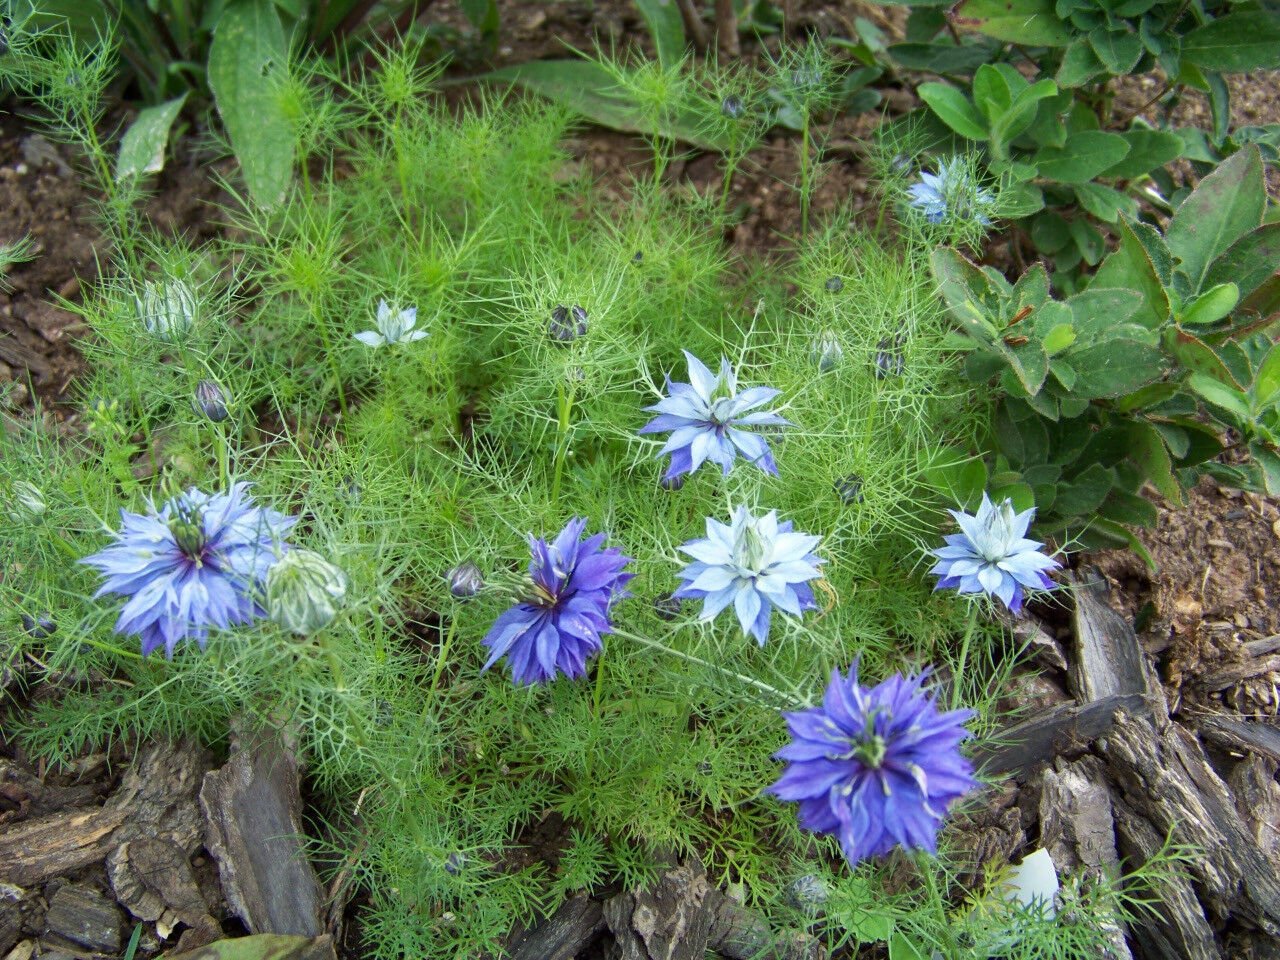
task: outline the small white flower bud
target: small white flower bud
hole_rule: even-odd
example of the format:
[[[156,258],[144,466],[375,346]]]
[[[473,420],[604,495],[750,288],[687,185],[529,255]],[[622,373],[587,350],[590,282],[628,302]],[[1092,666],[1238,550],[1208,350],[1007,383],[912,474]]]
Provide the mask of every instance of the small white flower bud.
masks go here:
[[[267,606],[270,617],[281,626],[299,635],[308,636],[324,628],[333,620],[346,593],[347,579],[344,571],[315,552],[298,549],[287,553],[268,570],[266,581]]]
[[[190,284],[182,280],[167,280],[162,282],[146,281],[141,294],[135,296],[135,306],[138,316],[144,327],[152,336],[165,341],[172,341],[188,332],[195,323],[198,308],[196,295]]]

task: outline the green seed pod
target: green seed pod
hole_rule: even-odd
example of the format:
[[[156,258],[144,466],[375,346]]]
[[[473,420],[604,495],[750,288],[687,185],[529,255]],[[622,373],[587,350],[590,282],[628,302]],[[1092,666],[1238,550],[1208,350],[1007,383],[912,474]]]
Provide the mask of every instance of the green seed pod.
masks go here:
[[[299,549],[287,553],[268,570],[266,581],[267,606],[270,617],[281,626],[299,635],[308,636],[324,628],[333,620],[346,593],[347,579],[343,571],[315,552]]]
[[[195,322],[198,306],[195,292],[189,284],[182,280],[169,280],[161,282],[146,281],[140,295],[135,295],[135,307],[139,318],[145,329],[153,336],[161,340],[172,341],[189,331]]]
[[[9,504],[9,518],[15,522],[31,522],[36,520],[45,513],[47,506],[43,493],[35,484],[25,480],[19,480],[12,483]]]

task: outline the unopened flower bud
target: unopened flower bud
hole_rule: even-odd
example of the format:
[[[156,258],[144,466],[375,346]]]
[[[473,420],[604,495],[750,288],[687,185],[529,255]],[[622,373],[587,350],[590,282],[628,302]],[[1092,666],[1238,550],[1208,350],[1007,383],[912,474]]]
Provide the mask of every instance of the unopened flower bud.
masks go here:
[[[21,617],[21,622],[24,630],[32,639],[43,640],[52,636],[57,630],[57,624],[47,613],[34,617],[24,613]]]
[[[333,620],[346,593],[347,579],[343,571],[314,551],[296,549],[287,553],[268,570],[266,581],[267,606],[269,614],[276,623],[299,635],[308,636],[327,626]]]
[[[197,412],[202,414],[213,422],[221,422],[227,419],[228,415],[227,405],[228,399],[226,393],[215,380],[206,379],[200,381],[195,390],[193,398],[193,405]]]
[[[666,594],[653,601],[653,608],[657,616],[664,621],[674,620],[680,613],[684,601],[672,594]]]
[[[853,505],[859,503],[864,499],[862,491],[863,479],[857,474],[851,474],[836,481],[833,485],[835,491],[845,505]]]
[[[30,522],[36,520],[46,512],[47,506],[43,493],[35,484],[25,480],[17,480],[12,483],[9,505],[9,518],[16,522]]]
[[[884,338],[877,344],[877,353],[875,359],[875,375],[879,380],[892,376],[900,376],[905,372],[904,338],[900,336],[890,338]]]
[[[824,905],[830,894],[829,888],[823,879],[814,875],[807,875],[796,878],[787,887],[787,901],[794,909],[809,911],[815,911]]]
[[[826,280],[825,284],[825,288],[828,292],[835,293],[839,292],[843,289],[844,285],[842,278],[838,276],[833,275]]]
[[[472,562],[468,561],[451,568],[447,575],[451,595],[459,599],[468,599],[477,595],[485,585],[482,572],[478,566]]]
[[[463,869],[466,863],[466,859],[465,855],[459,852],[451,852],[446,858],[444,865],[444,870],[452,876],[458,875]]]
[[[828,329],[823,331],[810,347],[810,359],[818,368],[820,372],[825,373],[830,371],[836,367],[843,356],[843,349],[834,332]]]
[[[745,114],[746,110],[744,101],[740,96],[734,95],[729,95],[724,98],[721,105],[721,111],[722,115],[729,119],[736,120],[741,119]]]
[[[661,490],[672,492],[680,490],[684,485],[687,478],[687,474],[681,474],[671,477],[663,476],[659,481],[659,486]]]
[[[632,263],[638,264],[642,263],[644,259],[644,255],[642,251],[637,251],[632,258]]]
[[[140,295],[135,295],[135,308],[144,327],[152,336],[165,341],[174,340],[189,331],[195,322],[197,313],[197,300],[192,287],[184,280],[167,280],[162,282],[146,281]]]
[[[548,336],[554,341],[564,343],[571,342],[585,335],[587,331],[587,313],[580,305],[574,305],[571,310],[563,305],[559,305],[553,309],[548,329]]]

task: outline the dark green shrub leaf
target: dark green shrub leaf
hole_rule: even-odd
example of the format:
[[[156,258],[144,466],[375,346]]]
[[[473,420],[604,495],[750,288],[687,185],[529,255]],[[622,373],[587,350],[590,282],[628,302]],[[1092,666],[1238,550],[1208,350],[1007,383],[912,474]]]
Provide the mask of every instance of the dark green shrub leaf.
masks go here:
[[[1038,46],[1060,47],[1069,44],[1074,37],[1070,27],[1055,13],[1053,0],[962,0],[953,9],[953,21],[959,25],[976,29],[988,35],[1007,42]]]
[[[1253,388],[1253,393],[1260,409],[1280,400],[1280,344],[1274,344],[1260,365],[1254,379]]]
[[[927,71],[945,75],[970,73],[991,60],[993,51],[989,42],[959,44],[947,43],[905,43],[889,45],[887,53],[899,64],[908,69]]]
[[[988,137],[986,121],[978,109],[960,90],[947,84],[938,82],[927,82],[919,86],[917,93],[942,121],[953,130],[966,138],[984,142]]]
[[[1102,517],[1127,526],[1134,526],[1149,528],[1155,525],[1158,515],[1155,505],[1141,495],[1118,489],[1113,489],[1098,511]]]
[[[1169,250],[1181,261],[1181,268],[1190,280],[1192,290],[1199,290],[1211,263],[1230,248],[1238,239],[1261,225],[1266,201],[1261,158],[1257,148],[1251,145],[1231,156],[1206,177],[1178,208],[1165,235]]]
[[[272,0],[230,0],[218,21],[209,53],[208,80],[219,112],[240,165],[250,196],[261,207],[272,208],[283,200],[292,176],[295,141],[292,126],[276,91],[277,76],[288,67],[289,46],[278,14]]]
[[[1182,138],[1172,132],[1138,129],[1134,129],[1120,134],[1129,145],[1130,150],[1123,160],[1104,171],[1100,176],[1112,179],[1128,179],[1142,175],[1179,157],[1183,148]]]
[[[940,292],[955,318],[967,332],[981,343],[988,343],[999,332],[989,318],[999,301],[997,290],[990,278],[981,270],[952,247],[939,247],[932,252],[930,259],[932,271],[939,284]]]
[[[1240,300],[1239,290],[1234,283],[1228,282],[1216,285],[1197,298],[1183,313],[1179,322],[1184,325],[1193,327],[1214,324],[1228,316]]]
[[[1101,131],[1081,131],[1071,136],[1067,144],[1062,148],[1047,147],[1037,152],[1032,159],[1043,177],[1065,183],[1082,183],[1093,179],[1125,157],[1129,150],[1129,145],[1120,135]]]
[[[1216,379],[1201,373],[1192,373],[1186,384],[1204,400],[1234,415],[1244,422],[1252,418],[1247,400],[1241,392],[1228,386]]]
[[[1122,220],[1119,227],[1120,241],[1118,248],[1104,260],[1091,285],[1095,287],[1127,289],[1139,292],[1143,302],[1132,320],[1149,329],[1155,329],[1167,319],[1170,309],[1167,293],[1151,254],[1141,241],[1134,228],[1150,230],[1144,225]],[[1162,245],[1156,248],[1158,256],[1162,251]],[[1159,242],[1158,233],[1154,239]]]
[[[1182,39],[1182,57],[1206,70],[1226,72],[1240,72],[1263,68],[1280,67],[1280,18],[1257,10],[1229,14],[1192,31]]]
[[[1148,421],[1137,421],[1132,424],[1130,435],[1132,444],[1131,459],[1139,466],[1147,480],[1167,499],[1179,506],[1182,502],[1182,490],[1173,474],[1173,467],[1169,452],[1161,435]]]
[[[1107,223],[1117,223],[1122,217],[1133,218],[1137,216],[1138,208],[1136,201],[1131,197],[1112,188],[1098,183],[1075,184],[1074,189],[1078,202],[1090,214]]]
[[[1280,495],[1280,454],[1260,443],[1252,443],[1250,447],[1250,452],[1261,470],[1263,486],[1267,494],[1273,496]]]
[[[486,36],[496,33],[500,26],[500,17],[496,0],[460,0],[460,6],[467,19],[477,31]],[[660,59],[662,54],[662,41],[655,31],[652,23],[649,23],[650,31],[657,43]],[[646,0],[636,0],[647,20]],[[683,29],[681,24],[680,36],[683,40]],[[676,16],[679,22],[678,10]]]
[[[1059,324],[1051,329],[1044,338],[1043,345],[1046,352],[1051,356],[1061,352],[1074,344],[1077,338],[1077,332],[1071,324]],[[1059,379],[1067,389],[1071,389],[1075,379],[1073,370],[1071,375],[1072,383],[1067,383],[1059,374]],[[1059,373],[1060,362],[1052,362],[1051,368],[1055,374]]]
[[[1165,367],[1164,355],[1158,347],[1135,340],[1119,338],[1081,348],[1072,348],[1069,359],[1078,374],[1074,392],[1080,398],[1097,399],[1123,396],[1161,377]]]
[[[961,449],[952,447],[939,451],[932,463],[925,467],[924,474],[928,483],[959,505],[965,507],[978,503],[987,484],[987,469],[981,458],[971,456]]]
[[[1082,516],[1090,514],[1097,510],[1114,486],[1115,479],[1113,470],[1095,462],[1079,474],[1061,484],[1055,504],[1055,510],[1065,516]]]
[[[1066,302],[1071,311],[1077,334],[1089,345],[1096,344],[1121,331],[1117,329],[1131,320],[1142,307],[1142,295],[1132,289],[1112,288],[1099,288],[1096,283],[1084,291],[1069,298]]]
[[[1077,88],[1085,85],[1098,76],[1106,72],[1106,68],[1095,52],[1087,37],[1079,37],[1068,46],[1064,54],[1055,78],[1059,85],[1066,88]]]
[[[1203,284],[1207,287],[1230,281],[1236,283],[1242,299],[1249,296],[1280,269],[1280,223],[1270,223],[1248,233],[1241,237],[1220,256],[1211,263],[1205,275]]]
[[[666,0],[635,0],[645,21],[647,29],[654,41],[660,66],[665,69],[675,66],[684,57],[686,40],[683,19],[677,4]]]
[[[1091,266],[1095,265],[1101,260],[1106,248],[1105,238],[1086,218],[1077,218],[1069,221],[1069,228],[1073,239],[1083,259]]]
[[[1129,74],[1138,63],[1143,51],[1142,42],[1136,33],[1128,29],[1114,29],[1107,27],[1098,27],[1090,32],[1088,37],[1090,45],[1099,60],[1110,74],[1119,76]]]
[[[1056,253],[1071,241],[1071,236],[1067,221],[1060,215],[1055,212],[1047,211],[1035,217],[1030,226],[1030,237],[1037,250],[1046,253]]]
[[[1170,328],[1165,335],[1165,347],[1180,365],[1190,371],[1205,374],[1234,389],[1240,389],[1242,385],[1237,382],[1227,367],[1214,351],[1199,339],[1186,331]]]

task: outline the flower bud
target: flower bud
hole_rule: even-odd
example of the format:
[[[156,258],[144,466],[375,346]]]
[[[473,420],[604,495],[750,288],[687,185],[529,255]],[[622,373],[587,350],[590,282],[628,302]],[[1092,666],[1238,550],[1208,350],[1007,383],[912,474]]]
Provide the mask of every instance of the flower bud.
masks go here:
[[[810,348],[810,361],[816,365],[821,373],[829,372],[836,367],[843,356],[843,350],[834,332],[826,328],[812,344]]]
[[[20,619],[24,630],[32,639],[43,640],[52,636],[57,630],[57,623],[46,613],[33,617],[23,612]]]
[[[830,894],[829,888],[823,879],[814,875],[805,875],[795,879],[788,885],[786,899],[791,906],[798,910],[815,911],[824,905]]]
[[[862,493],[863,479],[857,474],[851,474],[836,481],[833,485],[835,491],[845,505],[853,505],[862,502],[864,498]]]
[[[585,335],[587,331],[587,313],[580,305],[574,305],[571,311],[563,305],[558,305],[553,309],[548,329],[548,336],[556,342],[567,343]]]
[[[653,609],[657,616],[664,621],[674,620],[680,613],[684,601],[673,594],[666,594],[653,601]]]
[[[459,599],[468,599],[477,595],[486,586],[480,568],[472,562],[468,561],[451,568],[447,575],[451,595]]]
[[[680,474],[672,477],[663,476],[659,481],[659,488],[665,491],[672,492],[680,490],[685,484],[688,474]]]
[[[339,606],[346,593],[347,579],[343,571],[320,555],[308,550],[296,549],[287,553],[268,570],[266,581],[267,606],[269,614],[276,623],[299,635],[308,636],[327,626],[335,617]]]
[[[903,351],[905,337],[899,336],[891,338],[885,338],[879,341],[875,361],[875,375],[879,380],[892,376],[901,376],[905,370],[905,357]]]
[[[185,280],[167,280],[160,283],[146,280],[141,295],[135,295],[136,312],[144,327],[151,335],[161,340],[170,341],[189,331],[195,322],[197,313],[197,301],[194,291]]]
[[[842,278],[838,276],[830,276],[825,283],[825,288],[828,292],[835,293],[840,292],[844,286]]]
[[[462,871],[466,864],[466,858],[464,854],[455,851],[450,853],[446,858],[444,865],[445,871],[452,876],[456,876]]]
[[[213,422],[221,422],[227,419],[228,415],[227,405],[228,399],[226,393],[215,380],[205,379],[198,383],[193,396],[193,405],[197,413],[202,414]]]
[[[47,506],[43,493],[35,484],[25,480],[17,480],[12,483],[9,504],[9,518],[15,522],[31,522],[36,520],[46,512]]]
[[[729,119],[736,120],[741,119],[745,114],[746,110],[744,101],[740,96],[734,95],[729,95],[724,98],[721,105],[721,111],[722,115]]]
[[[643,262],[644,258],[643,251],[637,251],[632,258],[631,262],[635,264],[639,264]]]

